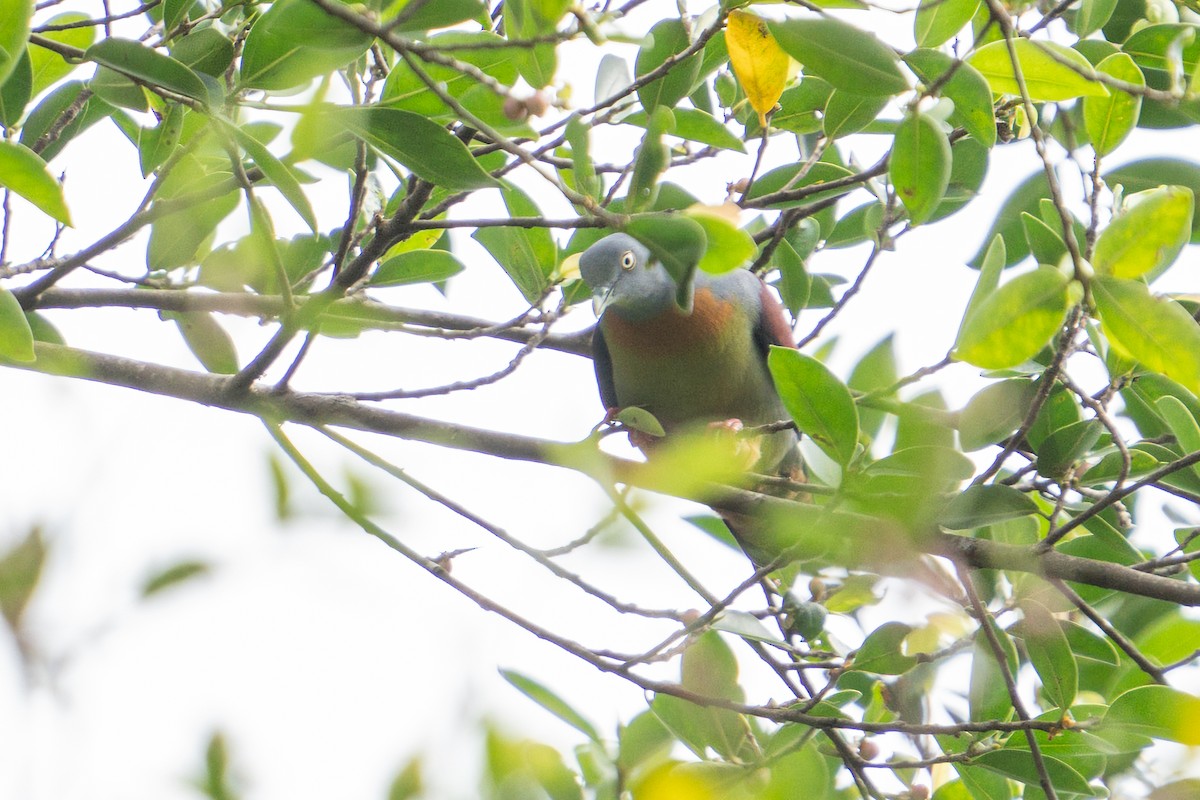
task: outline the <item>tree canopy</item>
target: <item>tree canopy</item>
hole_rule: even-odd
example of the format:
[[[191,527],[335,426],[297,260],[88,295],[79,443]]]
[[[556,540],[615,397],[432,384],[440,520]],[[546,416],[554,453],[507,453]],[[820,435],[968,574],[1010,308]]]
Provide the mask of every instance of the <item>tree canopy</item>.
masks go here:
[[[1195,135],[1200,118],[1200,15],[1188,0],[926,0],[893,8],[866,0],[574,3],[569,0],[152,0],[136,7],[0,0],[0,188],[0,366],[98,382],[257,417],[277,447],[279,481],[301,480],[365,533],[488,611],[647,695],[617,731],[601,729],[533,663],[504,677],[575,731],[574,754],[492,733],[483,770],[489,798],[965,798],[1192,797],[1200,788],[1176,745],[1200,745],[1200,620],[1200,361],[1197,296],[1173,292],[1200,237],[1200,164],[1187,149],[1143,155]],[[412,402],[527,379],[524,367],[547,351],[588,357],[590,332],[560,322],[590,297],[575,264],[579,253],[614,230],[636,237],[686,289],[697,272],[750,268],[771,283],[794,321],[799,350],[770,359],[774,380],[806,447],[809,477],[786,487],[747,476],[719,437],[678,438],[643,462],[607,445],[613,432],[660,433],[645,411],[628,408],[610,421],[579,411],[586,437],[570,443],[429,413]],[[293,431],[309,427],[396,483],[461,515],[581,595],[655,622],[658,637],[629,652],[488,597],[450,568],[462,552],[425,553],[311,459]],[[471,482],[444,494],[362,444],[366,432],[587,476],[609,499],[611,510],[547,551],[471,512]],[[996,209],[978,252],[959,268],[976,286],[965,304],[947,301],[933,284],[894,299],[958,325],[942,359],[902,373],[889,318],[862,319],[875,346],[841,371],[829,331],[882,269],[912,260],[914,232],[950,231],[980,205]],[[369,392],[307,369],[311,353],[336,340],[347,353],[375,335],[512,343],[507,364],[416,390],[377,370]],[[647,491],[758,518],[771,533],[770,557],[757,566],[731,545],[727,585],[701,581],[638,510]],[[675,573],[674,610],[651,608],[633,587],[593,582],[585,565],[598,533],[623,525]],[[60,165],[90,152],[99,130],[118,131],[136,156],[141,196],[110,226],[112,198],[77,195]],[[31,637],[22,613],[36,593],[48,545],[35,530],[0,559],[0,610],[19,643]],[[146,361],[134,337],[112,353],[74,331],[107,324],[94,310],[141,309],[152,337],[181,337],[199,364]],[[522,299],[521,313],[483,318],[455,307],[455,290],[498,266]],[[222,740],[212,740],[203,792],[232,797]],[[963,365],[980,379],[968,403],[950,408],[946,380]],[[882,588],[900,581],[922,594],[925,609],[881,602]],[[183,562],[145,586],[150,597],[205,570]],[[1013,173],[1002,202],[981,191],[991,162]],[[717,515],[693,513],[694,536],[731,542]],[[396,778],[392,799],[424,796],[416,764]],[[403,287],[437,285],[445,303],[409,306]],[[233,318],[260,320],[266,336],[246,336]]]

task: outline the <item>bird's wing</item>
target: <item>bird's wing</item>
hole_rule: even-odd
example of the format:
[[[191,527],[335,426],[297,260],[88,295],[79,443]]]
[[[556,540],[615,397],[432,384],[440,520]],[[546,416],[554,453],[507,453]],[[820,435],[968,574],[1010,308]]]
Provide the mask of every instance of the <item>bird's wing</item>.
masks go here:
[[[599,323],[594,328],[592,340],[593,363],[600,395],[603,404],[606,410],[619,407],[613,374],[611,357]]]
[[[786,319],[782,306],[764,282],[758,278],[758,302],[759,314],[754,329],[754,340],[765,359],[771,345],[795,348],[795,342],[792,331]]]

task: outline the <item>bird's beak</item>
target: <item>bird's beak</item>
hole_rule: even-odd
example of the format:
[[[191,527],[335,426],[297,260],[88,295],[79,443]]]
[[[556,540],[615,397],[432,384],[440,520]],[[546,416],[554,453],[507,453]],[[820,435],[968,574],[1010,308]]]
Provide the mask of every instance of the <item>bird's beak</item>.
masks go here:
[[[612,303],[615,284],[607,287],[597,287],[597,291],[593,294],[592,305],[596,317],[599,318],[607,307]]]

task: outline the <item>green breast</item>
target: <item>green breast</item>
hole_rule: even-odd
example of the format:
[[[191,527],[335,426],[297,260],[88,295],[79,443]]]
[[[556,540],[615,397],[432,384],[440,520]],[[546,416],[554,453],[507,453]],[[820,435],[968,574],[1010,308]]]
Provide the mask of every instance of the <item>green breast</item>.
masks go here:
[[[736,418],[750,425],[777,420],[785,416],[752,333],[752,321],[734,305],[716,298],[706,289],[697,291],[692,314],[685,315],[673,307],[650,319],[632,322],[611,311],[603,316],[601,326],[612,361],[614,385],[620,407],[641,406],[654,415],[668,431],[692,424]]]

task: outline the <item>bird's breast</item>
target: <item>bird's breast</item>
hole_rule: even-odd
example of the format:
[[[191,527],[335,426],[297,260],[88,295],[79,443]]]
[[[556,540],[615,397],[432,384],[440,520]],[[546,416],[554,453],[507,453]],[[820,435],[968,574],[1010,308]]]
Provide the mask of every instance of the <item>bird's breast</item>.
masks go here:
[[[668,358],[696,351],[721,340],[735,324],[733,304],[716,297],[709,288],[696,290],[691,314],[686,314],[673,305],[655,316],[640,320],[631,320],[621,315],[617,309],[605,314],[601,323],[605,338],[611,348],[636,352],[647,358]]]

